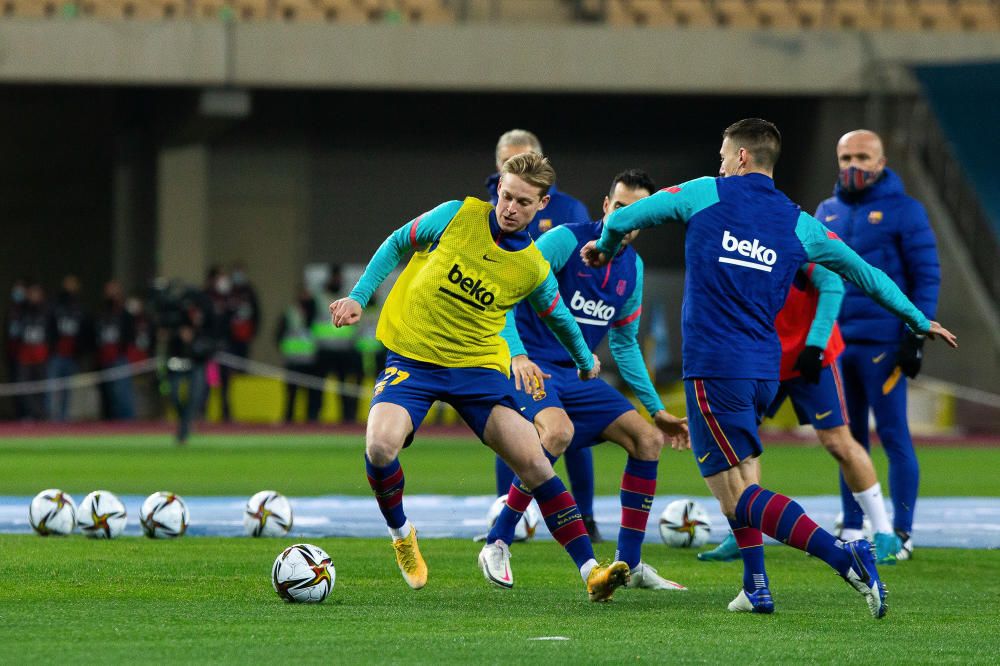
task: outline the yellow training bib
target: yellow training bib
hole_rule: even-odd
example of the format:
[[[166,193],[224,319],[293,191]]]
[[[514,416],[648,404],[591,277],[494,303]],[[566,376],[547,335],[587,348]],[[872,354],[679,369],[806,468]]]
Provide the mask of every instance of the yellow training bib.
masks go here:
[[[499,335],[504,326],[506,313],[541,284],[549,272],[549,264],[534,244],[515,252],[500,249],[491,237],[489,219],[492,205],[469,196],[446,228],[436,247],[416,252],[388,295],[379,319],[376,335],[387,348],[409,358],[446,367],[479,367],[495,369],[509,376],[510,357],[508,347]]]

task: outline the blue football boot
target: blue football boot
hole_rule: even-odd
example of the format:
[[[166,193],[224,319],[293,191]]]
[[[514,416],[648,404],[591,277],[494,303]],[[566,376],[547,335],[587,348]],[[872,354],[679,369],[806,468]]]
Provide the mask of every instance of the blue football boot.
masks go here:
[[[869,542],[863,539],[844,543],[844,549],[851,557],[852,561],[851,566],[843,577],[849,584],[864,596],[872,615],[877,619],[881,619],[887,613],[887,589],[880,579],[876,565],[875,555]]]
[[[764,587],[749,593],[742,588],[737,596],[728,606],[728,610],[732,612],[750,612],[764,614],[770,614],[774,612],[774,603],[770,592],[768,588]]]

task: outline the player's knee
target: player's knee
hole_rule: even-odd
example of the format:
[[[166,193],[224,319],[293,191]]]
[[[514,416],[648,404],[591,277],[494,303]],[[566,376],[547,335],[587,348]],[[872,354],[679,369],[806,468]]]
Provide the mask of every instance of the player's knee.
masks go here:
[[[663,436],[655,429],[651,427],[649,429],[645,429],[634,438],[634,451],[632,454],[636,459],[647,461],[654,461],[659,459],[664,441]]]
[[[385,433],[371,433],[366,439],[366,455],[372,464],[378,466],[384,466],[390,464],[398,455],[403,446],[403,442],[397,437],[393,437]]]
[[[554,455],[560,455],[565,452],[573,438],[574,430],[572,423],[567,419],[551,425],[541,430],[540,435],[541,442],[547,451]]]
[[[534,489],[546,481],[553,476],[552,465],[544,455],[540,455],[519,463],[518,468],[514,470],[517,475],[529,488]]]
[[[840,463],[850,460],[857,454],[862,452],[863,450],[860,444],[854,441],[846,427],[842,427],[833,429],[817,431],[821,443],[828,452]]]

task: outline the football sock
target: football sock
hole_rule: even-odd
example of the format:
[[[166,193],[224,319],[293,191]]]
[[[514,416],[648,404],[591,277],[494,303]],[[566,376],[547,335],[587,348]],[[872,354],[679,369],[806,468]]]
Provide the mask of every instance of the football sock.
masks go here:
[[[388,528],[390,535],[393,539],[404,539],[408,537],[413,528],[411,523],[407,520],[402,527],[397,528],[391,527]]]
[[[508,490],[515,478],[515,474],[499,455],[495,457],[496,496],[503,496]]]
[[[743,586],[745,591],[752,592],[761,588],[769,587],[769,580],[766,572],[763,545],[763,534],[759,529],[747,526],[741,522],[729,519],[729,522],[738,546],[744,565]]]
[[[494,524],[487,535],[487,543],[493,543],[498,539],[509,545],[513,542],[516,526],[533,499],[531,492],[521,481],[518,477],[514,476],[508,492],[506,502]],[[558,458],[542,448],[544,453],[551,463],[555,462]]]
[[[402,528],[407,522],[402,503],[404,484],[404,474],[398,459],[393,460],[390,464],[384,467],[374,466],[365,454],[365,463],[368,480],[381,511],[389,528]]]
[[[547,526],[553,536],[566,550],[579,569],[590,561],[595,558],[591,542],[582,521],[580,512],[573,498],[556,475],[532,490]]]
[[[765,489],[754,483],[744,491],[739,500],[736,509],[737,520],[746,525],[754,527],[771,537],[786,544],[806,552],[825,561],[843,576],[851,566],[851,557],[841,546],[834,536],[821,528],[807,516],[799,504],[786,496]]]
[[[633,568],[640,564],[641,550],[649,514],[655,494],[658,465],[658,461],[644,461],[628,457],[620,486],[621,520],[615,559],[623,561]]]
[[[873,486],[864,491],[852,493],[854,498],[862,508],[865,514],[871,522],[873,531],[877,533],[888,533],[892,531],[892,528],[888,518],[883,499],[880,483],[876,482]]]
[[[566,466],[572,494],[577,503],[582,515],[592,517],[594,513],[593,505],[595,486],[592,451],[589,447],[565,452],[564,457],[564,462]]]

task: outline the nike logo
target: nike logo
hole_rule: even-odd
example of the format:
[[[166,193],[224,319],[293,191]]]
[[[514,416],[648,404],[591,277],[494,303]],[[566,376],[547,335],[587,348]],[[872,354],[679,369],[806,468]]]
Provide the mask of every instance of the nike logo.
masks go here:
[[[509,566],[505,566],[505,573],[501,580],[505,581],[506,582],[510,582],[511,580]]]
[[[872,357],[872,363],[877,364],[884,360],[887,355],[887,351],[882,353],[876,356]]]
[[[836,214],[831,214],[833,215],[829,215],[825,216],[824,221],[826,222],[830,222],[835,220],[839,216]]]
[[[699,463],[703,463],[711,454],[711,452],[709,452],[702,456],[697,458],[698,462]]]
[[[484,260],[495,263],[500,263],[500,260],[494,259],[489,258],[485,253],[483,256]]]
[[[818,420],[822,420],[831,415],[832,414],[832,410],[828,410],[828,411],[821,413],[816,413],[814,417]]]
[[[526,410],[526,407],[520,407],[520,411],[522,411],[522,412]]]
[[[556,517],[557,521],[561,521],[568,517],[572,516],[574,512],[580,511],[574,507],[574,508],[569,509],[557,514]]]

